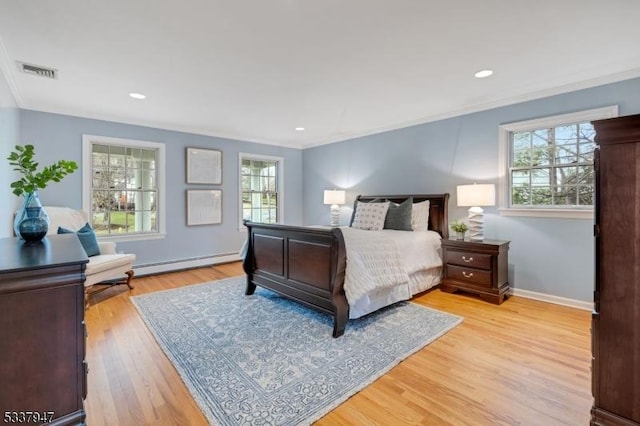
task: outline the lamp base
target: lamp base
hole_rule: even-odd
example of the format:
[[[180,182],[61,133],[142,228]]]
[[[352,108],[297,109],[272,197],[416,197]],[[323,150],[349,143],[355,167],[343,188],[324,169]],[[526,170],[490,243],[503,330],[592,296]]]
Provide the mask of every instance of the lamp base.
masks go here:
[[[335,204],[330,206],[330,217],[331,221],[330,222],[330,226],[335,227],[339,226],[340,213],[339,206]]]
[[[469,229],[469,237],[471,241],[483,241],[484,237],[483,230],[484,226],[483,209],[480,207],[472,207],[468,209]]]

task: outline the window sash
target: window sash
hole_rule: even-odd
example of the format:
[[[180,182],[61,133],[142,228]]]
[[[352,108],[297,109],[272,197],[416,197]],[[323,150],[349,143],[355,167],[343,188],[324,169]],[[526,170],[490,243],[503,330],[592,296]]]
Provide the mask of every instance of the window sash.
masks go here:
[[[277,210],[277,191],[274,190],[277,186],[277,161],[242,159],[243,171],[242,177],[248,178],[248,190],[242,190],[243,214],[243,219],[259,222],[270,223],[276,223],[278,219]],[[248,169],[248,173],[244,172]]]
[[[240,219],[264,223],[278,223],[281,219],[281,206],[282,202],[281,191],[282,167],[282,158],[255,156],[240,154]]]
[[[593,197],[579,197],[578,193],[584,193],[584,188],[589,188],[593,191],[594,182],[579,182],[580,168],[593,167],[593,161],[577,161],[580,151],[580,146],[588,145],[595,147],[593,140],[587,139],[587,143],[582,143],[580,128],[584,127],[591,127],[590,122],[578,122],[518,132],[509,132],[509,141],[510,160],[509,169],[510,207],[558,208],[593,207]],[[558,150],[568,151],[574,148],[576,161],[568,162],[559,162]],[[558,129],[570,132],[570,138],[560,139],[566,143],[558,144]],[[517,183],[514,177],[519,172],[527,172],[528,179],[522,179]],[[517,154],[523,155],[518,159],[528,164],[513,166],[517,161]],[[581,200],[590,204],[580,204]],[[563,170],[570,175],[564,176]]]
[[[90,215],[91,223],[99,237],[118,240],[156,238],[163,238],[165,234],[163,219],[164,209],[163,199],[164,185],[164,144],[88,135],[83,135],[83,193],[85,197],[83,207]]]
[[[91,146],[92,156],[92,163],[91,218],[94,229],[98,235],[129,234],[157,233],[155,201],[158,195],[155,186],[157,180],[155,163],[157,156],[157,149],[134,147],[97,142],[93,142]]]
[[[499,170],[500,187],[499,198],[500,214],[505,215],[542,217],[591,218],[593,213],[593,195],[588,195],[593,184],[588,175],[593,173],[592,164],[595,132],[592,128],[590,121],[614,117],[618,115],[617,105],[590,110],[501,125],[499,131]],[[535,200],[528,199],[522,204],[516,204],[519,200],[514,200],[514,188],[519,182],[513,178],[520,172],[538,173],[546,169],[553,179],[547,179],[547,186],[557,183],[551,192],[552,200],[547,199],[538,204],[533,204]],[[565,195],[572,191],[578,194],[575,202],[571,197],[569,201],[576,204],[568,204]],[[545,183],[537,181],[537,185],[530,184],[526,189],[539,188]],[[573,176],[567,172],[569,167],[578,172]],[[553,142],[547,150],[543,148],[549,141]],[[521,162],[514,161],[514,157],[519,154]],[[527,162],[526,153],[530,153],[531,161]],[[580,124],[587,124],[588,128],[584,130]],[[540,139],[534,133],[545,138]],[[555,204],[545,204],[551,201]]]

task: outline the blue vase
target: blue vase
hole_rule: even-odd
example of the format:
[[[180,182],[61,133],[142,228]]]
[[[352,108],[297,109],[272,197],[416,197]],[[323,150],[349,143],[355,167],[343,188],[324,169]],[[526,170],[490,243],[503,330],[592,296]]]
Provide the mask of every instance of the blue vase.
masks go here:
[[[47,233],[49,226],[49,218],[39,199],[36,191],[25,195],[22,205],[15,216],[14,223],[14,232],[18,237],[28,243],[41,241]]]

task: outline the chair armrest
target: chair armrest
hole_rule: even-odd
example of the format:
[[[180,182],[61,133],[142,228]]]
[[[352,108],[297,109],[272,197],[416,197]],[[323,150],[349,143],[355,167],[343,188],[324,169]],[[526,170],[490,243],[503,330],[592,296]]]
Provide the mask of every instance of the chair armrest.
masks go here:
[[[100,253],[101,254],[117,254],[116,249],[116,243],[111,241],[105,241],[99,242],[101,241],[98,242]]]

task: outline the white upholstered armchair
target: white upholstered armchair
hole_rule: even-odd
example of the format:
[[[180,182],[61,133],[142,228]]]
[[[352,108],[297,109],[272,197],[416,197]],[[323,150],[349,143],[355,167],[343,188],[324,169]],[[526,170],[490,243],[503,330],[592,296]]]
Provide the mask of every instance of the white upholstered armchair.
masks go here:
[[[87,298],[90,292],[89,290],[92,286],[109,281],[104,284],[126,284],[131,290],[131,280],[134,274],[133,270],[134,254],[120,254],[116,252],[116,242],[98,241],[100,255],[91,256],[85,270],[86,280],[84,284]],[[45,206],[44,208],[48,215],[50,220],[49,230],[47,234],[56,234],[59,226],[76,232],[88,222],[88,214],[81,210],[77,210],[66,207],[61,207]]]

